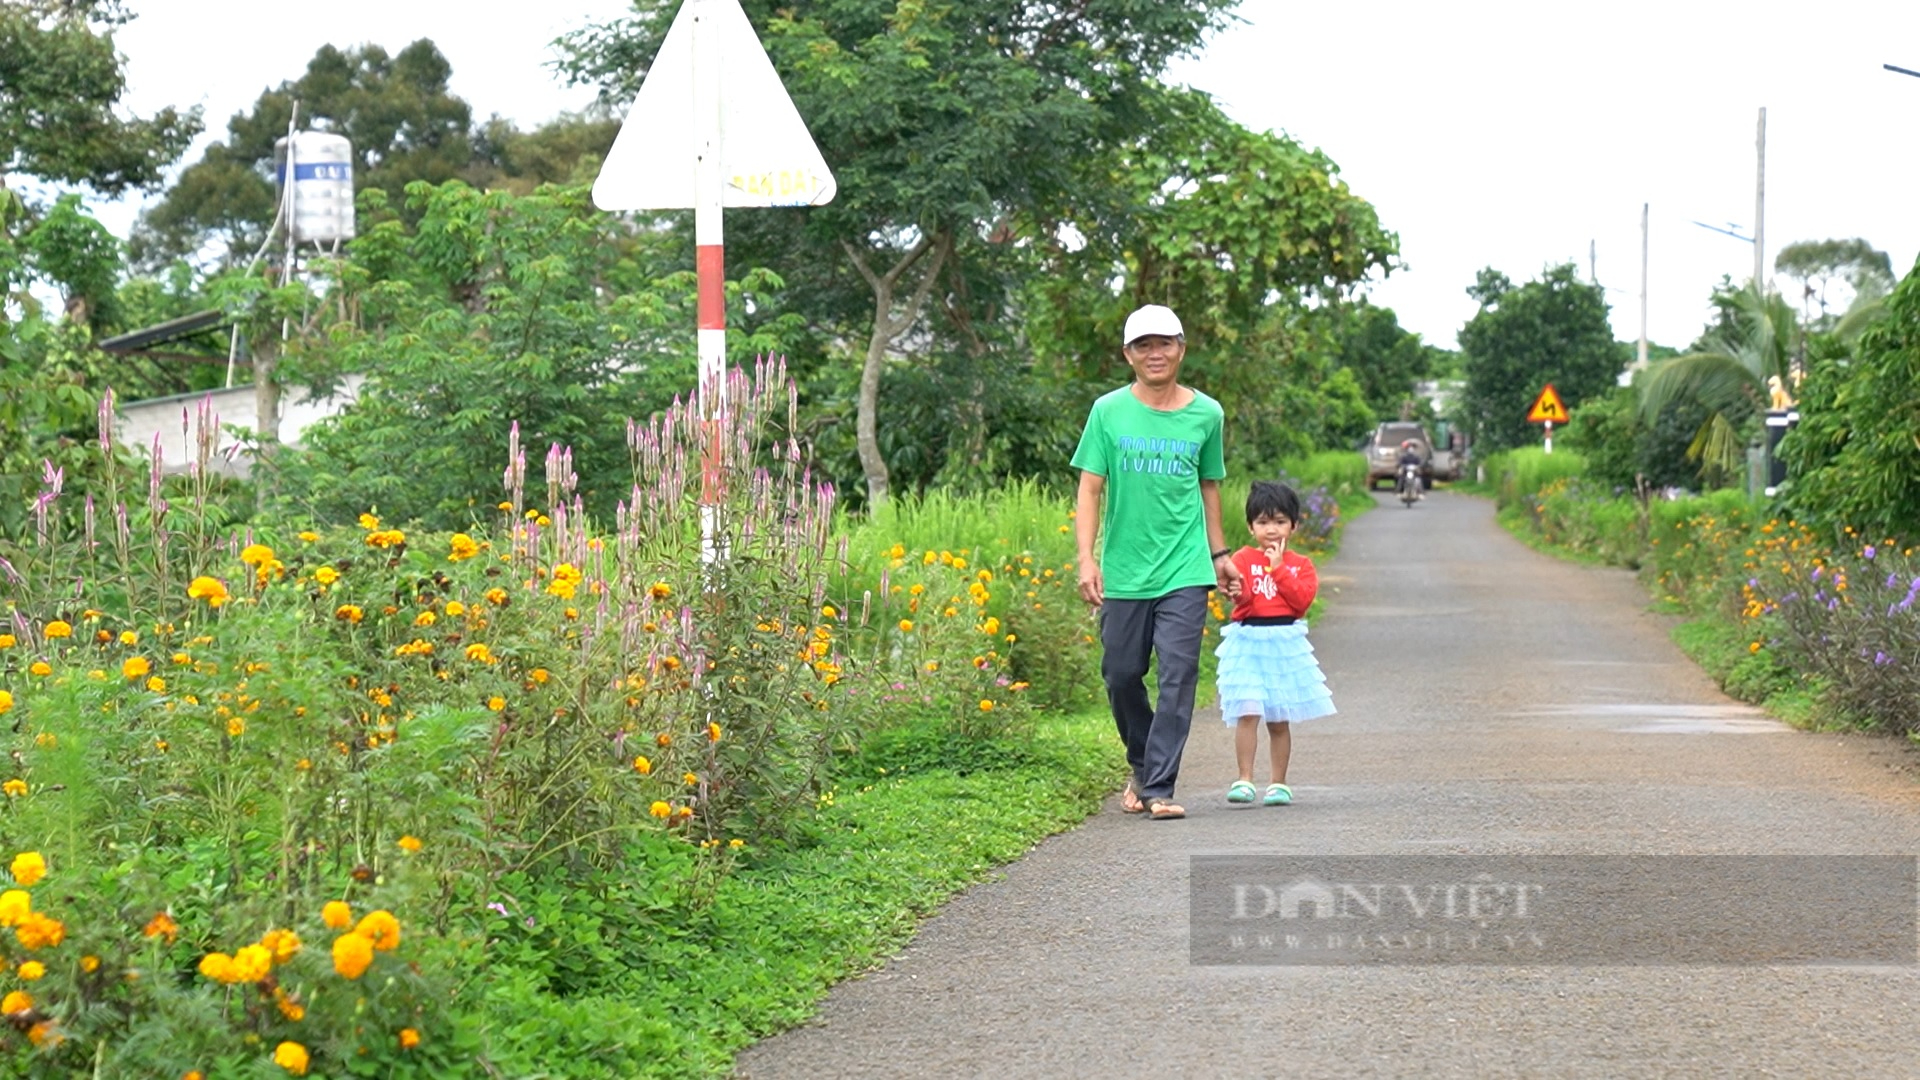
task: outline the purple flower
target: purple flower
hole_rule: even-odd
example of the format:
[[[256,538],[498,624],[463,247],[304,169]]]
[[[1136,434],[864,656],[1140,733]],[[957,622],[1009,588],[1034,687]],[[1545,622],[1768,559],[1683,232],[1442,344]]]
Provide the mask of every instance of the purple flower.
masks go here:
[[[1876,666],[1885,666],[1891,662],[1891,658],[1883,651],[1876,651],[1873,661]]]
[[[1756,577],[1750,577],[1747,581],[1747,586],[1757,588],[1759,583]]]
[[[1885,581],[1884,587],[1891,589],[1897,587],[1898,575],[1894,573],[1890,573],[1887,577]]]
[[[1876,548],[1869,544],[1862,552],[1864,558],[1870,561],[1874,559],[1876,555]]]
[[[510,915],[507,909],[502,903],[496,902],[490,902],[487,907],[504,917]]]
[[[1814,580],[1818,580],[1822,575],[1823,571],[1823,567],[1816,566],[1812,571],[1810,576]]]

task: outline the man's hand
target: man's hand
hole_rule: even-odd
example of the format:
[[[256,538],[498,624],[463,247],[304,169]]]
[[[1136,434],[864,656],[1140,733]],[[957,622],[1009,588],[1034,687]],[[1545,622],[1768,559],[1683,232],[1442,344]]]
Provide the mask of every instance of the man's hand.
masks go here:
[[[1096,608],[1103,604],[1104,597],[1103,580],[1097,560],[1082,558],[1078,564],[1078,581],[1080,595],[1085,602]]]
[[[1238,601],[1242,591],[1242,573],[1230,556],[1224,555],[1214,561],[1218,588],[1231,599]]]

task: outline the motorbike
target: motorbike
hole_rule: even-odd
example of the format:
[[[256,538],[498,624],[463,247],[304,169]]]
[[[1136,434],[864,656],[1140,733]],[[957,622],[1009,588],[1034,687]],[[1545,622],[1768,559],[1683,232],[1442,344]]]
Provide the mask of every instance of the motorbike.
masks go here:
[[[1405,507],[1410,508],[1421,498],[1423,483],[1418,465],[1408,464],[1400,466],[1398,479],[1399,495]]]

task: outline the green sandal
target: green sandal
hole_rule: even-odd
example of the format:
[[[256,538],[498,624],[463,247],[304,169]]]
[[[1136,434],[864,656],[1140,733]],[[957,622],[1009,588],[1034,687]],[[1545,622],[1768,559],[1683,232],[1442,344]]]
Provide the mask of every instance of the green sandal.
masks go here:
[[[1265,806],[1275,806],[1290,805],[1292,801],[1292,792],[1287,785],[1280,783],[1271,784],[1266,790],[1262,801]]]
[[[1256,799],[1257,793],[1253,783],[1243,780],[1237,780],[1227,790],[1226,799],[1229,803],[1240,804],[1252,804]]]

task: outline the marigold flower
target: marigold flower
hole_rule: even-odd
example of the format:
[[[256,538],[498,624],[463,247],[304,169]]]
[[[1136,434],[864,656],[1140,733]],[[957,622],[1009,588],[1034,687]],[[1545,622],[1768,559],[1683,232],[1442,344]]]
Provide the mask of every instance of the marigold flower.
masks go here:
[[[422,848],[422,841],[417,837],[410,835],[403,835],[397,842],[398,846],[405,851],[411,853],[418,853]]]
[[[541,668],[535,668],[529,673],[529,677],[535,684],[544,684],[550,680],[550,673],[547,669]]]
[[[46,975],[46,968],[42,962],[35,960],[30,960],[20,964],[17,970],[18,977],[25,981],[36,981]]]
[[[258,944],[244,946],[236,952],[233,958],[233,973],[235,982],[251,983],[260,981],[270,972],[274,957],[270,950]]]
[[[126,630],[121,632],[118,636],[118,642],[124,646],[132,646],[137,645],[139,638],[139,634],[131,630]]]
[[[24,991],[15,990],[8,993],[0,1001],[0,1012],[9,1015],[26,1011],[33,1007],[33,1001],[30,995]]]
[[[990,699],[982,699],[979,703],[979,709],[983,712],[990,712],[994,710],[996,704]]]
[[[734,838],[728,841],[728,847],[734,850],[738,850],[744,847],[745,841],[740,838]]]
[[[43,636],[48,639],[57,639],[70,638],[72,634],[72,628],[70,624],[62,620],[53,620],[46,624],[43,630]]]
[[[20,797],[26,795],[29,789],[26,782],[15,777],[0,784],[0,790],[10,797]]]
[[[458,617],[464,614],[466,610],[465,605],[459,601],[450,601],[446,603],[444,610],[449,617]]]
[[[709,722],[706,727],[706,735],[710,743],[716,743],[721,740],[723,734],[723,730],[717,722]]]
[[[309,530],[307,531],[302,531],[297,534],[298,539],[305,543],[312,543],[317,542],[319,538],[318,534]]]
[[[14,705],[14,698],[10,691],[0,690],[0,714],[10,711]]]
[[[50,676],[52,670],[50,665],[44,661],[35,661],[29,667],[29,673],[35,676],[42,677]],[[10,693],[7,698],[10,707],[12,698]]]
[[[199,576],[191,581],[188,590],[188,598],[196,600],[205,600],[213,607],[219,607],[230,600],[230,593],[222,581],[209,576]],[[51,624],[48,628],[48,636],[53,636]]]
[[[500,696],[496,695],[489,698],[487,702],[487,707],[490,711],[499,712],[504,710],[506,703],[505,699]]]
[[[309,1066],[309,1054],[305,1047],[298,1043],[290,1041],[283,1041],[275,1048],[272,1061],[294,1076],[305,1076]]]
[[[421,627],[429,627],[434,625],[437,620],[437,616],[431,610],[423,610],[417,614],[413,621],[413,625]]]
[[[672,594],[672,588],[670,584],[664,581],[657,581],[649,587],[649,595],[655,599],[668,599]]]
[[[10,872],[15,881],[22,886],[31,887],[44,877],[47,869],[43,857],[37,852],[24,852],[15,856],[10,865]]]
[[[690,786],[697,785],[700,779],[696,773],[689,771],[683,774],[683,782]]]
[[[421,1036],[417,1030],[410,1028],[403,1028],[398,1035],[399,1046],[404,1050],[410,1050],[418,1046],[421,1040]]]
[[[276,1007],[289,1021],[298,1022],[304,1019],[306,1012],[304,1005],[281,989],[276,987],[274,994],[274,999]]]
[[[260,945],[271,953],[275,963],[285,963],[298,953],[304,945],[293,931],[286,929],[272,929],[262,936]]]
[[[151,672],[151,664],[145,657],[136,656],[129,658],[122,663],[122,675],[129,680],[144,678]]]
[[[346,621],[357,625],[364,619],[364,613],[361,607],[351,604],[345,604],[336,608],[334,616],[337,620]]]
[[[198,970],[201,975],[216,982],[231,983],[235,981],[233,958],[227,954],[215,952],[205,955],[199,963]]]
[[[652,763],[646,756],[637,756],[633,759],[632,766],[637,773],[641,775],[649,775],[652,770]]]
[[[340,575],[336,569],[330,566],[321,566],[314,571],[314,580],[321,585],[330,586],[338,580]]]
[[[42,1021],[32,1025],[27,1032],[29,1042],[36,1047],[49,1044],[56,1045],[65,1040],[58,1034],[52,1021]]]
[[[255,566],[266,564],[275,558],[275,553],[272,548],[265,545],[256,543],[243,548],[240,554],[240,560],[243,564]]]
[[[342,901],[331,901],[324,905],[322,912],[322,919],[325,926],[332,929],[343,929],[353,922],[350,905]]]
[[[462,533],[454,533],[450,539],[451,550],[448,557],[450,561],[456,562],[471,558],[479,554],[480,548],[477,542],[469,535]]]
[[[234,738],[238,738],[244,735],[246,730],[246,723],[243,717],[236,715],[228,719],[226,729],[228,736]]]
[[[659,819],[666,819],[672,815],[673,809],[667,802],[656,800],[650,804],[649,812],[652,817]]]
[[[371,912],[359,921],[353,932],[368,939],[378,951],[393,951],[400,942],[401,928],[398,919],[389,911],[383,909]]]
[[[8,633],[0,633],[0,649],[9,648],[14,647],[17,643],[15,635]]]
[[[16,935],[24,947],[30,950],[59,945],[64,939],[66,931],[63,922],[38,913],[29,912],[15,929]]]
[[[356,932],[351,932],[338,937],[332,945],[332,960],[336,971],[348,980],[357,979],[363,975],[373,960],[373,946],[371,940]]]
[[[655,736],[655,741],[658,746],[663,748],[668,747],[672,744],[673,739],[671,733],[665,732],[661,732]]]
[[[80,965],[83,972],[90,974],[98,970],[101,962],[98,956],[91,955],[86,955],[82,957]]]
[[[490,650],[489,646],[483,643],[474,643],[466,647],[465,655],[468,660],[483,663],[491,664],[497,662]]]

